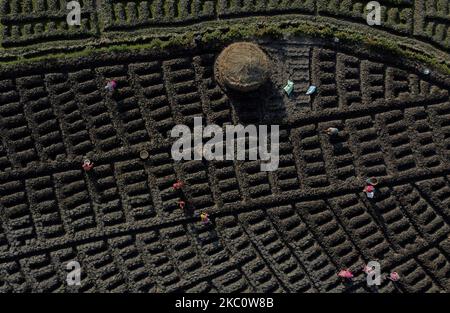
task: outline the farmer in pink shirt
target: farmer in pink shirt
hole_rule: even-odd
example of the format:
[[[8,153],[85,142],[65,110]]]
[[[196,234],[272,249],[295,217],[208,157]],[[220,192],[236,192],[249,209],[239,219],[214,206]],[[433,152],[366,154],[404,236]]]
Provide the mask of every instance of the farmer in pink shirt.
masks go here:
[[[400,275],[396,272],[391,272],[389,276],[387,278],[392,281],[395,282],[399,281],[400,279]]]
[[[349,270],[347,269],[343,269],[345,270],[341,270],[338,274],[338,276],[344,279],[349,280],[353,278],[354,277],[353,273]]]
[[[109,91],[109,92],[113,92],[117,86],[117,82],[114,80],[110,80],[112,81],[109,81],[105,87],[105,89]]]
[[[82,165],[82,167],[86,172],[91,170],[93,168],[94,164],[89,159],[85,159]]]

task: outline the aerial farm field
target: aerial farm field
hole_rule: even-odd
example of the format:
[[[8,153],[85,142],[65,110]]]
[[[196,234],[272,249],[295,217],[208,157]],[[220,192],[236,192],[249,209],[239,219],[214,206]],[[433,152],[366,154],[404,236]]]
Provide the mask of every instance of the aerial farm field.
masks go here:
[[[382,26],[367,26],[364,11],[367,0],[81,0],[82,26],[67,26],[65,0],[0,0],[0,292],[389,292],[450,292],[450,0],[382,0]],[[280,125],[279,168],[271,172],[260,171],[260,161],[172,160],[170,130],[177,124],[192,126],[194,116],[220,126],[231,124]],[[215,58],[230,42],[256,42],[272,61],[270,82],[261,92],[243,100],[227,94],[214,78]],[[371,260],[380,262],[383,278],[380,286],[368,286],[362,268]],[[74,259],[82,265],[82,285],[68,287],[66,264]],[[362,190],[368,177],[378,178],[376,197],[368,199]],[[342,269],[350,269],[356,277],[346,282],[337,275]],[[116,80],[117,88],[112,94],[103,87],[109,81]],[[282,89],[290,79],[295,85],[289,97]],[[88,157],[95,166],[87,172],[80,165]],[[328,136],[323,130],[331,126],[340,129],[336,136]],[[401,279],[395,282],[383,277],[397,271]],[[208,212],[210,223],[201,223],[199,213]],[[314,95],[304,94],[311,84],[318,88]],[[176,181],[184,182],[181,191],[172,187]]]

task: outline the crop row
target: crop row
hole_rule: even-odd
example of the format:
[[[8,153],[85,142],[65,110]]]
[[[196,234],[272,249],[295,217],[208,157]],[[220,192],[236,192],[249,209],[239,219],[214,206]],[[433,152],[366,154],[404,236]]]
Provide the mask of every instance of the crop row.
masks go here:
[[[68,26],[66,22],[67,10],[65,0],[0,0],[0,20],[2,32],[2,47],[15,47],[59,40],[74,40],[95,37],[103,33],[114,31],[128,31],[141,28],[174,27],[211,20],[245,17],[256,15],[297,14],[318,15],[326,18],[331,17],[348,20],[357,23],[366,24],[366,1],[362,0],[98,0],[79,0],[82,10],[82,26]],[[450,2],[446,0],[379,0],[381,7],[381,26],[375,26],[398,34],[412,36],[434,42],[443,48],[450,48]]]
[[[413,21],[413,10],[411,1],[404,1],[404,5],[398,5],[396,1],[379,1],[381,5],[381,24],[385,27],[389,28],[402,33],[411,33]],[[353,0],[346,0],[342,1],[332,0],[319,0],[318,2],[319,12],[327,15],[348,17],[359,20],[359,21],[364,23],[366,21],[367,13],[366,7],[367,1]]]
[[[416,10],[424,12],[420,19],[416,21],[417,33],[423,37],[428,38],[435,42],[440,44],[446,48],[450,48],[450,2],[446,0],[416,0]]]
[[[81,10],[81,26],[69,26],[66,20],[69,10],[66,9],[66,1],[58,0],[15,0],[9,1],[5,0],[1,2],[0,11],[0,21],[3,26],[2,31],[2,43],[4,47],[27,45],[46,41],[79,39],[94,36],[97,32],[97,20],[93,0],[80,0]]]
[[[61,12],[66,12],[66,4],[69,1],[61,0],[2,0],[0,8],[2,15],[9,16],[9,15],[13,16],[28,15],[36,14]],[[93,7],[94,1],[90,0],[77,0],[83,8],[88,9],[92,9]]]
[[[280,0],[175,0],[135,1],[103,0],[103,8],[106,30],[113,30],[139,26],[152,26],[164,24],[174,24],[182,22],[194,22],[209,19],[214,19],[235,16],[244,16],[257,13],[282,12],[291,11],[312,13],[314,9],[314,0],[296,0],[292,1]]]
[[[367,14],[366,5],[368,1],[358,0],[239,0],[157,0],[143,1],[103,0],[102,15],[100,19],[104,20],[105,31],[119,31],[137,27],[176,26],[182,24],[199,22],[205,20],[215,20],[223,18],[244,17],[256,14],[261,15],[291,13],[314,14],[316,7],[318,15],[350,19],[356,22],[366,24]],[[443,0],[399,0],[380,0],[381,8],[381,28],[392,30],[397,33],[410,36],[414,34],[438,44],[446,48],[450,48],[450,2]]]

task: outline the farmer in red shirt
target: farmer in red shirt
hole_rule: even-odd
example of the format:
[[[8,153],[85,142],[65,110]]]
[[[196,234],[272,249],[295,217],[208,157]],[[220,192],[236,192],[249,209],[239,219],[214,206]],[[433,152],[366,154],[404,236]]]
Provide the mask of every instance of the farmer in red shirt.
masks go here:
[[[373,185],[367,185],[364,189],[363,191],[366,193],[367,198],[371,199],[374,198],[375,188]]]

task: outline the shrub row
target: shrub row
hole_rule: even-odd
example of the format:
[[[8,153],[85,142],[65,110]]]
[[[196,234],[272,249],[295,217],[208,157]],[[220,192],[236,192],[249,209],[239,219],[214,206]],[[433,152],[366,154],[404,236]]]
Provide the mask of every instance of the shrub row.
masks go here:
[[[66,21],[68,11],[65,6],[61,7],[62,2],[55,0],[27,0],[23,1],[15,0],[10,1],[3,1],[0,10],[0,21],[3,26],[2,31],[2,46],[7,47],[20,46],[38,43],[42,41],[63,40],[79,39],[93,36],[98,33],[98,27],[96,20],[94,5],[94,0],[80,0],[82,17],[81,26],[73,26],[69,27]]]
[[[108,30],[131,28],[138,26],[161,25],[161,24],[168,25],[180,23],[193,22],[223,17],[236,16],[243,16],[261,13],[270,13],[291,11],[312,13],[314,10],[314,0],[295,0],[291,1],[283,0],[242,0],[244,1],[234,0],[229,1],[223,0],[168,0],[146,1],[131,1],[126,3],[114,0],[105,0],[103,5],[102,16],[105,23],[105,29]]]
[[[381,5],[381,19],[382,27],[392,29],[398,32],[408,34],[412,33],[413,17],[413,11],[412,4],[408,5],[404,0],[402,5],[399,5],[398,1],[392,0],[379,1]],[[365,8],[368,1],[352,0],[318,0],[319,14],[348,17],[364,23],[366,22],[367,12]]]
[[[450,48],[450,2],[441,0],[418,0],[416,4],[417,8],[424,12],[421,21],[416,21],[420,34],[424,37],[430,39],[446,48]]]

